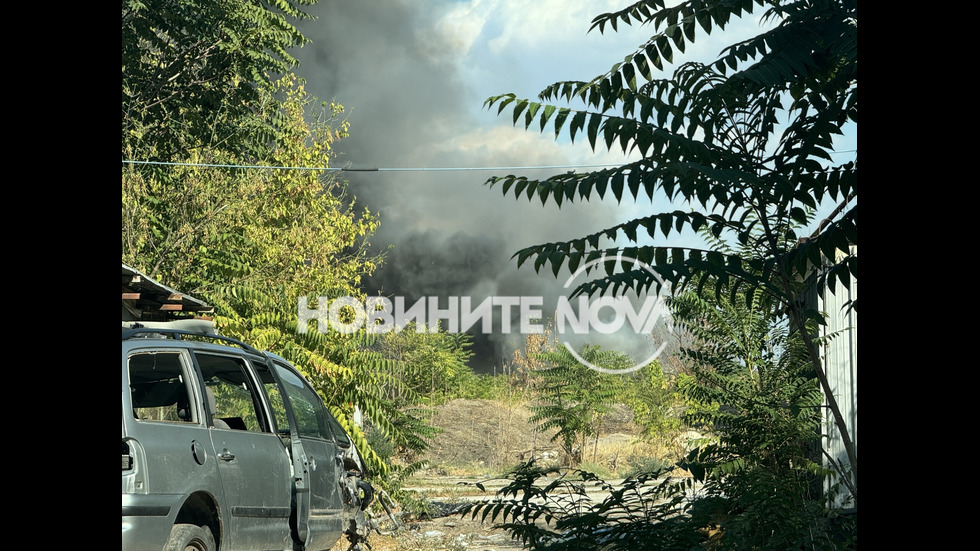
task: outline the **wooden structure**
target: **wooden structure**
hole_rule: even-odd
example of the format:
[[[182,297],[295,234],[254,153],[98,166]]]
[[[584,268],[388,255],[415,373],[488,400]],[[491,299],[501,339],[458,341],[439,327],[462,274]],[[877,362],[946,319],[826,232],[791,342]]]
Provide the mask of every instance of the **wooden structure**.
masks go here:
[[[213,307],[200,300],[177,291],[122,263],[122,321],[164,321],[196,317],[206,317],[213,312]]]

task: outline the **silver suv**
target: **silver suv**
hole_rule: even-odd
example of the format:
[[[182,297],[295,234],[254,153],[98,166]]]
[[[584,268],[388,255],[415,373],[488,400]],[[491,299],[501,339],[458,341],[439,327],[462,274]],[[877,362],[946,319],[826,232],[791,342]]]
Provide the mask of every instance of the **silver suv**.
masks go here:
[[[369,532],[365,512],[373,497],[373,487],[363,479],[367,471],[352,441],[302,374],[281,357],[259,351],[239,341],[216,335],[212,323],[195,320],[188,322],[123,322],[122,341],[122,548],[127,551],[194,550],[327,550],[345,535],[356,550]]]

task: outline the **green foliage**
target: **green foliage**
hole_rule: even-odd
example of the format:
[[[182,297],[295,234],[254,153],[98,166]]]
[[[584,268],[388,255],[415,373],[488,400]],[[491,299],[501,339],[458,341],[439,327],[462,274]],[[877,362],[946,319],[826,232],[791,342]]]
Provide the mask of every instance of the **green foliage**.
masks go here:
[[[718,298],[687,293],[670,301],[676,324],[691,331],[692,344],[682,350],[692,372],[683,388],[692,403],[701,405],[689,411],[693,421],[714,436],[677,464],[693,476],[668,478],[676,467],[655,459],[631,473],[622,484],[607,483],[591,472],[539,468],[532,464],[521,465],[506,477],[512,481],[492,499],[473,504],[463,513],[500,525],[533,550],[587,550],[650,549],[688,551],[692,549],[790,551],[856,549],[856,517],[840,516],[819,493],[821,479],[836,475],[817,464],[822,398],[799,334],[788,332],[779,314],[747,309],[743,298],[729,301],[727,291]],[[587,493],[590,485],[605,492],[599,499]]]
[[[505,374],[496,375],[486,374],[473,374],[463,378],[453,395],[449,398],[456,399],[456,398],[467,399],[482,399],[506,402],[509,398],[511,378]]]
[[[658,470],[627,478],[622,484],[614,485],[605,482],[591,473],[580,470],[545,469],[526,462],[505,477],[512,482],[498,491],[495,498],[468,504],[461,515],[497,524],[530,549],[554,551],[598,551],[650,549],[686,551],[697,547],[705,538],[685,520],[684,494],[691,489],[691,478],[676,480],[668,477],[670,469]],[[590,488],[599,494],[586,493]],[[602,495],[598,501],[592,495]]]
[[[490,178],[486,184],[516,196],[561,206],[564,201],[666,199],[691,206],[689,211],[667,210],[646,215],[569,241],[533,245],[514,254],[518,262],[557,273],[566,264],[571,271],[594,259],[608,258],[596,278],[580,285],[575,292],[587,295],[658,289],[664,280],[676,290],[721,292],[786,312],[793,329],[800,333],[856,474],[856,451],[807,327],[810,321],[822,321],[820,313],[806,309],[799,299],[806,291],[828,289],[857,277],[857,162],[834,163],[833,138],[857,121],[857,9],[855,0],[775,1],[686,0],[669,7],[661,0],[645,0],[595,18],[591,27],[601,32],[621,24],[649,24],[655,32],[647,42],[591,82],[563,81],[544,88],[535,102],[509,93],[488,98],[484,104],[501,114],[510,108],[514,123],[544,131],[550,124],[556,138],[587,139],[592,147],[616,148],[642,157],[619,167],[583,173],[564,173],[540,180],[514,175]],[[659,73],[702,32],[708,34],[727,25],[734,18],[757,12],[775,25],[755,36],[725,48],[713,63],[683,62],[666,78]],[[732,248],[670,246],[669,236],[707,231],[718,242],[736,244]],[[797,235],[798,228],[810,221],[813,211],[824,204],[837,204],[834,214],[811,236]],[[632,258],[653,266],[653,272],[633,268]],[[603,243],[624,238],[633,245],[604,247]]]
[[[566,173],[539,181],[515,176],[493,177],[486,182],[516,196],[538,197],[543,203],[606,198],[609,192],[620,202],[625,196],[654,198],[657,193],[690,203],[697,210],[664,212],[646,216],[571,241],[533,246],[516,253],[519,265],[533,258],[536,270],[549,265],[555,271],[567,260],[573,270],[583,263],[619,251],[599,248],[600,238],[637,240],[642,234],[656,240],[675,232],[704,230],[733,236],[743,246],[760,253],[749,257],[693,248],[646,246],[625,248],[622,254],[655,265],[658,275],[677,286],[711,280],[720,285],[734,279],[779,295],[784,292],[766,277],[776,268],[801,277],[823,256],[850,255],[848,244],[856,244],[856,207],[849,210],[800,251],[790,225],[804,221],[805,211],[824,200],[842,201],[856,191],[856,165],[823,166],[831,161],[831,141],[847,121],[856,121],[856,4],[830,1],[791,4],[756,2],[768,6],[767,18],[781,21],[776,28],[725,50],[718,62],[711,64],[685,63],[668,79],[658,79],[648,68],[660,59],[672,60],[671,49],[694,39],[695,22],[709,33],[713,22],[722,28],[729,18],[752,10],[752,3],[685,2],[673,8],[662,8],[662,2],[639,2],[626,11],[597,17],[592,26],[600,28],[633,18],[666,27],[609,72],[589,82],[558,82],[540,92],[541,101],[581,101],[587,109],[559,108],[505,94],[487,99],[486,106],[511,107],[515,123],[523,118],[526,129],[536,120],[542,128],[552,122],[556,137],[566,130],[572,139],[585,130],[590,144],[638,151],[644,158],[624,166],[587,173]],[[606,276],[579,288],[588,294],[627,287],[646,289],[658,282],[640,269],[621,279]]]
[[[252,0],[123,0],[121,16],[122,38],[122,151],[165,160],[184,156],[188,150],[201,147],[218,148],[247,156],[251,152],[260,153],[274,143],[278,120],[253,118],[263,100],[263,87],[293,67],[297,61],[286,50],[309,42],[294,26],[292,22],[311,18],[303,10],[317,0],[281,0],[272,3]]]
[[[625,478],[634,477],[648,473],[660,471],[668,471],[673,467],[673,463],[665,460],[654,457],[645,457],[630,466],[629,470],[624,473]]]
[[[728,294],[699,296],[692,291],[671,297],[668,302],[674,317],[675,327],[686,329],[697,347],[684,349],[682,353],[697,365],[710,366],[713,371],[723,376],[745,375],[755,384],[762,386],[771,369],[779,368],[789,344],[789,331],[784,320],[780,323],[773,313],[761,310],[759,301],[753,309],[746,305],[749,301],[737,297],[733,301]]]
[[[403,519],[414,519],[433,518],[438,515],[439,509],[425,493],[405,490],[393,492],[392,497],[398,504]]]
[[[556,347],[537,354],[536,358],[548,366],[538,372],[542,382],[540,393],[541,405],[531,406],[532,413],[531,422],[540,422],[540,429],[557,429],[552,441],[558,442],[568,461],[574,466],[582,461],[587,438],[597,438],[602,417],[611,409],[622,383],[620,376],[598,372],[582,364],[564,347]],[[580,356],[591,364],[614,370],[630,367],[634,362],[628,356],[596,346],[586,346],[578,352]]]
[[[209,152],[191,151],[182,160],[188,166],[125,165],[122,176],[122,259],[144,268],[148,274],[186,292],[216,294],[241,304],[257,299],[244,291],[233,296],[226,287],[235,285],[263,289],[289,288],[281,308],[295,311],[297,295],[318,292],[323,296],[356,295],[360,278],[374,270],[380,260],[366,253],[368,241],[379,223],[375,214],[356,210],[343,182],[326,177],[318,170],[246,170],[201,165],[239,165],[244,158],[217,149]],[[283,98],[265,117],[277,117],[283,121],[276,148],[262,162],[271,166],[329,166],[333,143],[346,135],[346,122],[339,118],[343,106],[331,105],[325,112],[294,77],[286,77],[265,91],[267,98]]]
[[[800,334],[787,332],[785,320],[775,312],[746,309],[744,299],[729,300],[727,294],[703,298],[689,292],[670,301],[676,324],[690,329],[694,343],[683,351],[691,363],[694,379],[684,389],[693,402],[715,406],[692,409],[689,415],[696,424],[713,429],[718,441],[694,449],[682,464],[703,484],[704,499],[696,501],[691,511],[693,522],[718,524],[723,530],[719,545],[725,549],[845,549],[851,544],[836,533],[826,499],[819,492],[822,479],[836,475],[819,465],[822,396]]]
[[[328,345],[351,350],[351,340],[339,337],[321,338],[314,333],[297,333],[297,303],[299,295],[328,296],[356,295],[360,277],[373,271],[380,260],[366,253],[367,244],[379,221],[371,212],[355,210],[342,182],[322,178],[318,171],[244,170],[201,165],[236,165],[243,158],[217,149],[209,152],[189,151],[180,166],[126,165],[122,173],[122,258],[172,287],[205,299],[216,307],[216,322],[224,333],[241,338],[261,348],[276,350],[311,373],[343,375],[346,368],[326,358],[321,351]],[[310,109],[316,102],[294,78],[284,78],[264,91],[271,103],[273,95],[282,98],[274,115],[283,121],[275,149],[263,160],[271,165],[329,166],[333,141],[343,137],[347,124],[334,118],[341,108],[335,105],[326,118]]]
[[[182,159],[187,165],[172,166],[128,165],[122,172],[122,260],[175,287],[215,306],[214,321],[222,333],[283,356],[308,376],[356,444],[373,472],[386,476],[390,458],[375,452],[362,429],[352,422],[357,408],[373,428],[397,448],[423,450],[432,433],[420,412],[403,408],[386,398],[387,392],[413,393],[401,380],[391,375],[392,360],[377,351],[378,338],[365,334],[298,332],[298,297],[358,296],[360,278],[374,270],[381,260],[367,253],[368,241],[379,223],[374,213],[356,210],[343,182],[325,178],[318,171],[244,170],[201,165],[239,165],[244,158],[221,149],[206,151],[190,150]],[[293,77],[286,77],[261,90],[267,109],[259,116],[277,120],[278,132],[263,164],[283,166],[329,166],[333,143],[347,134],[341,106],[318,104]]]
[[[672,439],[681,426],[681,420],[674,412],[675,407],[681,404],[681,398],[677,391],[674,381],[666,376],[659,361],[655,360],[635,372],[628,374],[621,393],[621,399],[634,413],[634,422],[642,428],[644,436],[650,439],[663,441]]]
[[[399,330],[382,334],[380,341],[380,351],[385,357],[395,360],[392,364],[392,375],[402,381],[415,395],[426,397],[428,405],[436,405],[457,396],[460,388],[470,384],[475,376],[467,363],[471,355],[472,336],[466,333],[450,333],[443,330],[432,331],[423,326],[421,331],[412,323]],[[390,389],[388,398],[401,402],[405,398],[397,394],[398,389]]]
[[[386,468],[385,475],[372,482],[378,490],[386,492],[389,498],[398,504],[402,511],[421,513],[417,508],[421,506],[429,506],[425,497],[413,490],[406,490],[405,487],[409,480],[420,471],[429,467],[428,461],[418,460],[407,462],[402,459],[403,454],[399,454],[400,447],[393,444],[390,438],[370,427],[367,431],[373,435],[369,439],[371,449],[378,451]],[[435,436],[438,431],[425,423],[420,423],[420,429],[416,434],[427,438]],[[423,451],[429,443],[425,442],[418,448]]]

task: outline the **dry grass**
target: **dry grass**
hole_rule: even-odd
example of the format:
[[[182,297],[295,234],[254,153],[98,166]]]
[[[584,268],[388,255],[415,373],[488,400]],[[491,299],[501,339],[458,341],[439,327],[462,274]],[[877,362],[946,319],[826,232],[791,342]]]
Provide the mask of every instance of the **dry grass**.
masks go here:
[[[436,409],[431,422],[443,431],[433,439],[431,449],[420,458],[429,461],[430,468],[409,479],[406,485],[421,499],[451,504],[485,494],[472,485],[460,485],[459,481],[485,481],[490,495],[495,491],[488,480],[504,474],[519,463],[534,457],[547,464],[558,465],[558,447],[550,441],[551,434],[540,433],[528,420],[532,414],[526,405],[482,400],[454,400]],[[409,527],[389,536],[371,535],[370,542],[373,551],[455,551],[483,549],[521,549],[504,531],[457,514],[428,520],[408,520]],[[581,467],[605,478],[621,478],[640,465],[649,464],[651,460],[677,457],[677,451],[668,446],[651,443],[638,438],[641,429],[633,423],[630,409],[617,406],[604,420],[597,446],[591,442],[584,451]],[[346,547],[339,544],[332,551],[345,551]]]
[[[518,464],[533,458],[543,464],[558,465],[561,460],[558,446],[550,440],[554,432],[540,432],[528,420],[532,414],[526,405],[504,403],[487,400],[455,400],[437,408],[431,423],[443,430],[433,441],[430,449],[421,457],[429,462],[430,468],[424,476],[491,476],[505,473]],[[648,442],[639,438],[640,428],[633,423],[631,411],[624,406],[618,406],[605,416],[597,445],[593,440],[588,443],[582,453],[583,463],[602,467],[609,475],[620,476],[636,466],[653,458],[675,458],[678,451],[666,445]]]
[[[604,436],[600,436],[597,447],[588,447],[583,455],[583,463],[580,467],[588,471],[592,466],[604,468],[606,472],[596,472],[599,476],[604,475],[615,477],[624,477],[632,471],[653,459],[662,459],[672,457],[673,451],[661,444],[651,443],[640,439],[632,435],[620,433],[615,433]]]
[[[433,441],[430,450],[423,456],[431,465],[447,474],[500,474],[520,462],[530,459],[530,454],[555,448],[549,441],[550,435],[541,434],[527,420],[532,414],[524,405],[513,405],[487,400],[460,400],[452,401],[439,407],[432,420],[432,424],[443,430]]]

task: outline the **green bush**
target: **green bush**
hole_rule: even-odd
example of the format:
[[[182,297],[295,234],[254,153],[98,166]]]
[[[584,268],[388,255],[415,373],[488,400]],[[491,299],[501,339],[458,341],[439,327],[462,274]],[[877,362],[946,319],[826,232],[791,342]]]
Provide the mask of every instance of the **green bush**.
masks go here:
[[[631,458],[627,461],[628,469],[622,474],[624,478],[639,476],[646,473],[669,470],[673,464],[669,461],[653,457],[642,457],[638,458]]]

